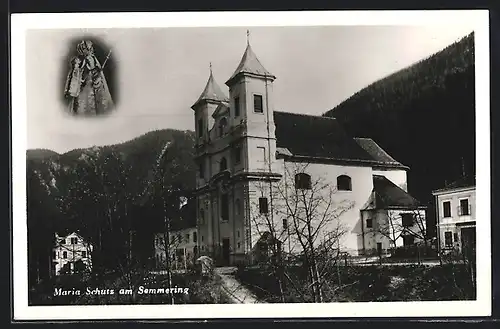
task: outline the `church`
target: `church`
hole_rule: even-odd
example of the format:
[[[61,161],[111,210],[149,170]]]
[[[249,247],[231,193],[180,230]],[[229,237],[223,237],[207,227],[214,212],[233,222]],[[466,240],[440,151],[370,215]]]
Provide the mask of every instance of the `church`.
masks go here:
[[[408,228],[418,225],[417,219],[425,215],[425,208],[407,192],[407,167],[391,157],[373,139],[349,137],[335,118],[278,111],[274,106],[273,85],[276,77],[263,66],[248,42],[238,67],[225,83],[224,91],[216,81],[212,69],[204,90],[191,108],[194,114],[196,138],[195,147],[195,160],[197,164],[196,191],[198,250],[201,255],[211,256],[221,265],[247,264],[258,262],[262,255],[268,253],[265,242],[273,238],[277,239],[280,251],[291,253],[301,251],[300,224],[305,218],[317,234],[313,236],[315,245],[324,243],[329,235],[338,232],[335,247],[352,255],[364,255],[385,252],[392,247],[414,244],[416,234],[409,234]],[[299,207],[299,201],[306,200],[319,200],[310,204],[316,211],[308,211],[307,203]],[[401,230],[396,233],[392,220],[397,217]]]

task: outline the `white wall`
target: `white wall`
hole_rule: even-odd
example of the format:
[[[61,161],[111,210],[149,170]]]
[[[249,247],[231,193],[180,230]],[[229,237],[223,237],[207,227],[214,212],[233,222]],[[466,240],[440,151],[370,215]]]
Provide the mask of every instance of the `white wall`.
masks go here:
[[[377,168],[373,170],[373,175],[380,175],[384,176],[394,183],[405,191],[408,192],[407,180],[407,174],[406,170],[398,169],[383,169]]]
[[[64,244],[58,243],[53,249],[53,263],[55,266],[56,275],[59,275],[60,270],[67,264],[70,263],[70,269],[72,270],[74,265],[73,264],[80,260],[90,269],[92,264],[91,259],[91,253],[93,250],[93,246],[85,241],[83,238],[74,233],[73,233],[65,237],[58,237],[56,233],[56,238],[59,242],[61,238],[64,238],[65,242]],[[71,244],[71,239],[76,238],[78,242],[75,244]],[[64,258],[64,254],[66,251],[66,258]]]
[[[187,229],[178,230],[170,232],[169,236],[170,242],[170,252],[175,254],[177,250],[185,250],[185,254],[188,259],[193,259],[195,252],[194,248],[198,245],[200,237],[197,228],[185,228]],[[157,262],[164,265],[166,261],[166,253],[165,234],[162,232],[156,233],[154,238],[155,256]],[[197,238],[195,243],[193,236],[196,233]],[[190,235],[188,239],[186,235]],[[181,238],[179,241],[179,236]]]
[[[460,240],[460,230],[456,226],[457,223],[467,222],[476,220],[476,195],[475,188],[467,188],[453,191],[439,193],[437,196],[438,222],[438,231],[441,248],[458,247]],[[470,215],[459,215],[460,199],[468,199],[470,208]],[[451,206],[451,217],[444,217],[443,202],[450,202]],[[445,232],[451,232],[453,241],[451,246],[445,246]]]
[[[415,243],[423,241],[426,231],[426,225],[425,210],[415,210],[411,211],[407,210],[370,210],[362,212],[364,232],[365,234],[365,246],[367,253],[373,253],[377,247],[377,243],[382,243],[382,249],[386,250],[393,247],[392,242],[395,242],[395,247],[402,247],[404,243],[403,235],[405,234],[402,224],[402,219],[401,215],[405,213],[411,213],[415,216],[414,225],[406,229],[413,234]],[[367,227],[367,219],[372,218],[372,228]]]
[[[283,219],[286,215],[283,199],[287,190],[293,193],[294,187],[294,173],[301,172],[309,174],[313,183],[319,179],[324,183],[336,188],[337,176],[344,175],[351,177],[352,191],[341,191],[335,190],[331,197],[335,206],[329,210],[351,207],[339,217],[339,221],[331,223],[331,231],[339,224],[345,228],[345,234],[341,240],[341,245],[344,250],[353,254],[357,254],[363,249],[362,224],[360,211],[370,196],[373,189],[373,173],[383,175],[396,184],[402,187],[406,187],[406,170],[378,170],[374,172],[371,167],[361,167],[331,164],[298,163],[288,162],[280,159],[276,162],[282,167],[281,173],[285,176],[280,183],[273,184],[274,194],[274,208],[278,209],[273,215],[273,221],[276,232],[280,235]],[[250,187],[252,204],[252,244],[256,242],[263,228],[255,229],[255,219],[258,215],[258,198],[262,193],[269,198],[269,184],[253,183]],[[389,242],[381,237],[376,237],[373,243],[382,242],[384,250],[389,247]],[[325,201],[330,191],[326,187],[322,192]],[[298,249],[293,245],[291,249]],[[287,250],[287,241],[284,246]],[[263,222],[263,216],[259,222]]]

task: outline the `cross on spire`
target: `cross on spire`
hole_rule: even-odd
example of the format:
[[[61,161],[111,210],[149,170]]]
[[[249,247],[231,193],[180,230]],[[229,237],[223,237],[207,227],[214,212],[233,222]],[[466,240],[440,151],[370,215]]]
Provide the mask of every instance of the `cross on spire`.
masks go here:
[[[209,65],[210,70],[210,74],[212,74],[212,62],[210,62]]]
[[[250,33],[248,29],[247,30],[246,32],[247,36],[247,45],[249,45],[250,37]]]

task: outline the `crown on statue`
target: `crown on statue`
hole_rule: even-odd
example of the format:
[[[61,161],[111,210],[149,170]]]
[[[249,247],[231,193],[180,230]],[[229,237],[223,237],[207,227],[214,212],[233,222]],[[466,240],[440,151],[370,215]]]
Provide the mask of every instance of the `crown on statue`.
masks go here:
[[[93,43],[89,40],[82,40],[77,46],[77,50],[80,56],[81,55],[87,55],[93,53]]]

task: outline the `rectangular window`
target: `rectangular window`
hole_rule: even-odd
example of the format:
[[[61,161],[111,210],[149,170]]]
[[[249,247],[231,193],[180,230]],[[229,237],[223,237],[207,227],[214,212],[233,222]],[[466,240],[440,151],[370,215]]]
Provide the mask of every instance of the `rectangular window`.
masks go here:
[[[238,229],[237,233],[237,237],[240,238],[240,232]]]
[[[468,199],[461,199],[460,202],[460,214],[461,216],[465,216],[470,214],[469,207],[469,203]]]
[[[221,221],[225,222],[228,221],[229,217],[229,207],[228,196],[227,194],[223,194],[221,197]]]
[[[201,236],[201,242],[204,242],[204,236]]]
[[[239,97],[235,97],[234,102],[234,109],[235,109],[234,113],[235,117],[238,117],[240,114],[240,101]]]
[[[182,237],[179,233],[177,237],[178,243],[182,243]]]
[[[86,251],[82,251],[82,258],[86,258],[87,254],[86,256]]]
[[[237,248],[240,249],[241,245],[239,241],[237,244]]]
[[[198,135],[199,137],[203,137],[203,119],[198,119]]]
[[[264,147],[257,147],[257,156],[258,162],[267,162],[266,152],[266,148]]]
[[[66,244],[66,239],[62,239],[61,242],[61,244]]]
[[[188,234],[190,233],[186,234],[186,240],[184,241],[189,242],[190,238],[190,234]]]
[[[458,233],[453,233],[454,242],[458,242],[459,240]]]
[[[264,197],[260,197],[259,200],[259,210],[260,214],[267,214],[268,212],[268,199]]]
[[[371,218],[367,218],[369,219],[366,219],[366,227],[369,228],[373,228],[373,220]]]
[[[200,178],[202,178],[203,180],[204,176],[204,166],[203,162],[200,162],[199,165],[199,174]]]
[[[197,241],[197,233],[195,232],[193,232],[193,242],[196,243]]]
[[[239,164],[241,161],[241,147],[237,146],[234,150],[234,160],[235,164]]]
[[[255,94],[254,97],[254,112],[259,113],[263,113],[263,100],[262,95],[259,95]]]
[[[447,201],[443,202],[443,217],[445,218],[447,218],[451,217],[451,205],[450,201]]]
[[[63,253],[63,258],[66,259],[67,259],[67,253],[65,250]]]
[[[282,221],[283,228],[285,231],[288,227],[287,219],[285,217]]]
[[[403,213],[405,214],[401,214],[402,220],[402,226],[405,227],[412,227],[414,224],[414,215],[411,213]]]
[[[450,247],[448,246],[452,246],[452,232],[450,231],[448,231],[444,233],[445,239],[445,246]]]
[[[71,244],[77,244],[77,238],[71,238]]]
[[[56,251],[53,251],[53,259],[56,259],[57,257]]]

